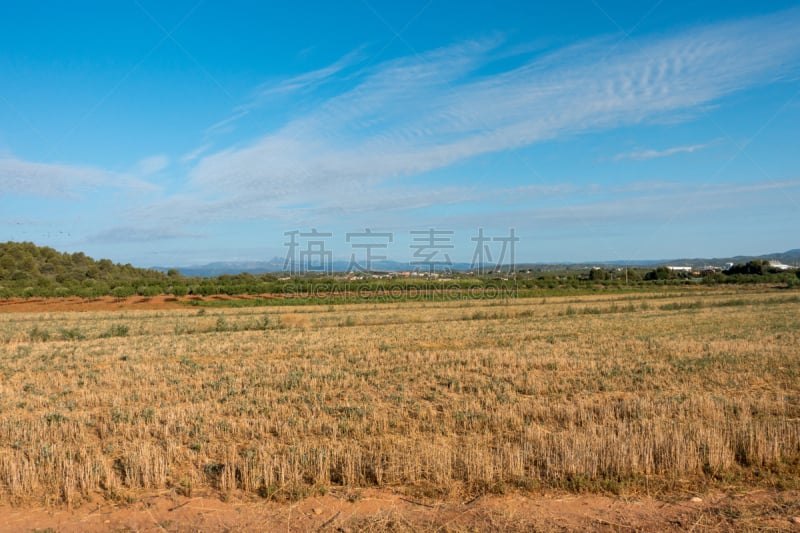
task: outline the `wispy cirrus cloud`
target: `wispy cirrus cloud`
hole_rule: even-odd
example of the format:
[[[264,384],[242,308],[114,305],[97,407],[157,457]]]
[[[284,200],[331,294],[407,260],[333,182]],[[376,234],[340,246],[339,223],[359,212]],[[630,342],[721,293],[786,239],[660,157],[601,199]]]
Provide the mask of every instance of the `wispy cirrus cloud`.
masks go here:
[[[683,153],[692,153],[709,147],[712,144],[710,143],[680,146],[659,150],[651,149],[637,150],[616,155],[613,159],[617,161],[628,159],[642,161],[657,158],[661,158]]]
[[[351,206],[380,183],[440,169],[482,154],[506,151],[562,137],[650,121],[660,122],[679,115],[684,121],[733,92],[771,82],[785,74],[796,71],[800,57],[800,8],[763,17],[715,24],[666,35],[631,38],[618,45],[604,39],[593,40],[524,61],[514,68],[498,71],[494,58],[506,56],[498,39],[465,42],[425,53],[384,61],[350,74],[350,87],[287,120],[282,126],[254,140],[200,157],[190,173],[184,200],[194,198],[223,218],[258,217],[281,212],[281,205],[304,202],[326,206]],[[659,151],[654,149],[620,155],[620,159],[645,159],[701,150],[707,145],[686,145]],[[344,67],[338,65],[310,74],[307,80],[292,78],[285,83],[286,91],[321,78],[335,77]],[[246,111],[255,113],[259,106],[254,102]]]
[[[133,226],[118,226],[94,234],[87,237],[86,242],[110,244],[125,242],[149,242],[166,240],[203,237],[203,235],[166,228],[143,227]]]
[[[161,154],[159,155],[149,156],[139,161],[136,166],[136,172],[141,175],[145,175],[145,176],[157,173],[167,168],[170,164],[170,160],[168,156]]]
[[[362,46],[344,56],[333,63],[324,67],[282,80],[276,83],[272,82],[264,83],[256,89],[254,97],[248,102],[242,105],[239,109],[252,109],[263,103],[263,99],[275,94],[282,94],[308,90],[315,88],[357,64],[363,57],[364,46]]]
[[[7,155],[0,158],[0,196],[7,194],[55,197],[76,198],[104,187],[146,191],[154,191],[156,187],[133,175],[112,172],[98,167],[66,164],[33,162]]]
[[[252,95],[248,100],[234,108],[231,115],[208,127],[205,133],[209,135],[233,131],[236,122],[273,99],[285,98],[295,93],[307,92],[317,88],[341,73],[357,64],[362,55],[363,47],[360,47],[331,64],[324,67],[281,80],[268,82],[262,84],[254,90]]]
[[[510,208],[491,211],[481,216],[481,223],[506,227],[529,227],[550,229],[577,228],[584,232],[604,226],[620,224],[648,225],[670,223],[684,224],[688,221],[695,224],[723,219],[732,220],[745,212],[765,214],[785,208],[788,194],[800,193],[800,178],[781,181],[698,184],[677,181],[661,182],[635,182],[624,185],[593,185],[580,187],[564,184],[562,188],[554,187],[551,195],[544,199],[539,192],[517,188],[496,192],[514,198]],[[468,225],[475,219],[471,214],[446,218],[453,225]]]
[[[198,147],[188,152],[181,156],[180,161],[183,163],[190,163],[194,161],[199,158],[202,154],[206,152],[212,147],[212,143],[204,143]]]

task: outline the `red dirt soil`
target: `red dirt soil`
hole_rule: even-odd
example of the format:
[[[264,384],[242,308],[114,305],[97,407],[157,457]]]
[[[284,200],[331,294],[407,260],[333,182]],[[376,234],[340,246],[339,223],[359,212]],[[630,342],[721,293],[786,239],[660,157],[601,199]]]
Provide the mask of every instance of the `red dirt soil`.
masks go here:
[[[179,496],[170,491],[139,499],[136,503],[119,504],[99,498],[74,509],[0,506],[0,532],[43,530],[49,528],[58,532],[131,531],[426,531],[436,530],[445,531],[709,531],[749,530],[800,531],[797,502],[800,498],[799,492],[756,491],[732,495],[720,493],[703,495],[701,501],[691,501],[689,494],[675,500],[663,501],[648,497],[637,498],[549,493],[488,496],[468,501],[429,502],[410,498],[389,490],[367,489],[348,493],[329,492],[326,496],[311,497],[294,503],[280,503],[244,500],[238,501],[230,495],[225,502],[211,494],[192,497]]]
[[[126,298],[105,297],[91,298],[68,297],[60,298],[34,298],[26,299],[20,298],[0,299],[0,312],[29,312],[98,311],[143,310],[184,308],[187,302],[194,300],[206,301],[213,300],[229,300],[235,298],[228,296],[214,296],[204,297],[196,296],[176,297],[163,296],[143,297],[138,296]]]
[[[275,294],[241,295],[232,296],[224,295],[201,296],[195,295],[179,297],[162,295],[151,297],[136,296],[125,298],[118,298],[110,296],[91,298],[69,297],[41,298],[18,298],[0,299],[0,313],[7,312],[17,312],[24,313],[73,311],[77,312],[96,311],[155,310],[186,308],[186,303],[194,301],[211,301],[261,299],[288,299],[300,297],[302,294]],[[356,293],[346,293],[342,296],[351,296]],[[325,293],[319,293],[314,295],[322,297]]]

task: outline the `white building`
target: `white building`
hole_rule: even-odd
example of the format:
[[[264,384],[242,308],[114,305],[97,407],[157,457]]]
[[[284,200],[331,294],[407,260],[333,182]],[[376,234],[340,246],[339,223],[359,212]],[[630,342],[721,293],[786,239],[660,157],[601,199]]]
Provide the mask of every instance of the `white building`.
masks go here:
[[[668,269],[675,272],[690,272],[692,271],[692,267],[688,266],[667,266]]]
[[[784,264],[777,260],[769,260],[769,267],[774,269],[783,270],[787,270],[792,268],[791,266],[787,265]]]

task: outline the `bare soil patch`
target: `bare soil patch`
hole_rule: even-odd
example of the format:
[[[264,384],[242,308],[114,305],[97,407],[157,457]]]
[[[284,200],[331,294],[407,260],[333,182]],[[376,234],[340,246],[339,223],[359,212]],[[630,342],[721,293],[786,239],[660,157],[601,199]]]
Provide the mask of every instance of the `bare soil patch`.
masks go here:
[[[35,312],[92,311],[146,310],[165,309],[175,309],[185,307],[184,302],[199,299],[203,301],[203,297],[178,297],[161,295],[163,296],[145,297],[138,296],[126,298],[105,297],[91,298],[68,297],[64,298],[34,298],[26,299],[22,298],[0,299],[0,312],[15,312],[28,313]]]
[[[265,502],[228,495],[225,501],[212,494],[190,497],[180,496],[170,491],[143,497],[134,503],[115,503],[99,498],[75,508],[21,508],[0,506],[0,532],[44,530],[51,529],[59,532],[126,531],[374,531],[724,531],[737,530],[760,531],[800,531],[800,525],[792,521],[800,512],[800,492],[756,491],[739,494],[704,494],[701,502],[692,502],[689,494],[663,500],[648,497],[627,498],[587,494],[549,493],[488,496],[465,502],[416,500],[390,490],[366,489],[339,493],[334,491],[292,503]]]

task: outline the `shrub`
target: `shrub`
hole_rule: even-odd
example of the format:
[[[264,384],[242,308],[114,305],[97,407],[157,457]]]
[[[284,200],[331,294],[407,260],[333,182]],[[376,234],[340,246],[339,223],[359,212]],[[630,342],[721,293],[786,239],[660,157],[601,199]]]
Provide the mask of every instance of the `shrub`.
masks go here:
[[[145,297],[152,297],[161,294],[161,288],[157,286],[141,286],[137,288],[136,293],[137,295]]]
[[[61,336],[65,340],[81,340],[85,339],[85,335],[77,328],[68,329],[63,327],[60,331]]]
[[[109,330],[101,335],[102,338],[117,337],[123,337],[129,335],[129,326],[122,324],[116,324],[111,326]]]
[[[173,286],[170,291],[173,296],[180,297],[185,296],[187,295],[189,291],[187,287],[186,286],[182,286],[178,285],[180,286]]]
[[[128,286],[116,286],[111,292],[112,296],[119,298],[126,298],[134,295],[135,292],[132,287]]]
[[[29,332],[29,336],[32,341],[41,341],[43,342],[49,340],[51,334],[46,330],[39,329],[39,326],[34,326]]]

